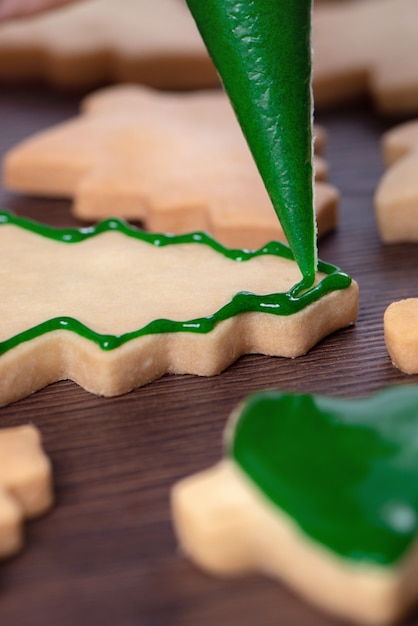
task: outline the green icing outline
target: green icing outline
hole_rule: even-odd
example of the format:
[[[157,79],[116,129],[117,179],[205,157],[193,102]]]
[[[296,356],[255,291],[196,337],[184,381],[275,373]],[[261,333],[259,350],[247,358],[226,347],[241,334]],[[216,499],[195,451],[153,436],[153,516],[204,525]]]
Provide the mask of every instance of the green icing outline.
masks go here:
[[[349,400],[319,395],[288,393],[272,390],[250,394],[227,430],[226,453],[277,509],[286,513],[305,535],[350,562],[388,568],[397,564],[418,538],[418,385],[400,385],[387,388],[368,397]]]
[[[337,267],[326,262],[319,262],[318,270],[326,275],[316,286],[299,295],[291,291],[261,296],[247,292],[239,292],[225,305],[210,316],[184,321],[176,321],[165,319],[157,319],[140,329],[120,335],[106,335],[97,333],[73,318],[64,316],[48,320],[0,343],[0,355],[29,340],[56,330],[69,330],[93,342],[105,351],[115,349],[136,338],[147,335],[174,332],[189,332],[205,334],[212,331],[218,323],[238,314],[248,312],[257,312],[278,315],[287,315],[298,312],[331,291],[347,288],[351,283],[351,278]],[[181,235],[153,234],[141,231],[117,218],[110,218],[90,227],[82,228],[56,228],[40,224],[14,215],[6,211],[0,211],[0,225],[13,225],[43,237],[67,244],[75,244],[109,231],[117,231],[125,235],[157,247],[180,244],[199,244],[208,246],[228,258],[237,262],[244,262],[259,256],[272,255],[291,260],[294,259],[289,247],[281,242],[270,242],[258,250],[254,251],[227,248],[202,231]]]

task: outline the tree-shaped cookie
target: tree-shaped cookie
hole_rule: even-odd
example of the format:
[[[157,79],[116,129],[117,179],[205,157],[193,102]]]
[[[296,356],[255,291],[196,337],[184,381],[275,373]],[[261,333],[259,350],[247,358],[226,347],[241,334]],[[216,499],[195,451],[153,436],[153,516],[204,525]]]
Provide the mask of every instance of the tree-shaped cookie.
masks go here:
[[[418,19],[418,3],[414,0],[380,0],[376,2],[341,0],[334,3],[325,4],[317,7],[314,13],[313,42],[314,52],[314,90],[315,102],[318,107],[337,103],[367,93],[371,95],[378,109],[386,113],[410,113],[418,111],[418,81],[416,69],[416,61],[418,41],[416,30]]]
[[[377,223],[380,236],[384,243],[393,243],[407,241],[418,241],[418,182],[417,178],[418,158],[418,121],[414,120],[394,127],[382,136],[382,144],[384,159],[388,168],[378,185],[375,196],[375,207]]]
[[[0,24],[0,81],[21,82],[31,80],[40,80],[61,88],[85,89],[111,82],[136,82],[160,88],[176,89],[210,87],[219,84],[217,76],[185,3],[175,0],[83,0],[46,13]]]
[[[182,549],[197,563],[211,573],[229,576],[254,570],[282,579],[314,603],[350,620],[371,624],[388,624],[399,618],[417,600],[418,457],[416,451],[418,428],[418,388],[405,386],[390,389],[368,398],[350,401],[319,396],[286,394],[278,391],[262,392],[249,397],[232,416],[226,431],[225,459],[212,468],[183,480],[174,487],[172,495],[173,519]]]
[[[35,194],[74,197],[74,212],[79,218],[96,221],[111,216],[143,221],[150,231],[180,233],[198,229],[209,231],[225,245],[256,248],[275,238],[283,240],[284,234],[226,96],[220,92],[205,92],[190,94],[164,94],[144,88],[123,86],[102,90],[84,100],[82,113],[80,117],[40,133],[18,145],[6,155],[4,166],[4,181],[11,190]],[[316,208],[319,234],[323,234],[336,226],[338,194],[334,187],[319,181],[316,186]],[[317,129],[316,147],[320,152],[325,143],[324,130]],[[319,179],[327,175],[323,159],[317,159],[316,164]]]
[[[112,219],[93,227],[79,230],[56,230],[3,213],[0,217],[0,248],[3,254],[0,269],[0,405],[16,400],[56,380],[70,378],[91,392],[104,395],[116,395],[153,380],[167,372],[206,375],[219,373],[242,354],[254,352],[291,357],[302,355],[327,334],[356,321],[358,307],[358,286],[348,276],[329,264],[321,263],[314,286],[296,296],[292,288],[300,279],[301,274],[286,245],[274,242],[255,252],[227,249],[205,234],[197,233],[182,236],[150,235]]]
[[[42,449],[39,431],[31,425],[0,429],[0,558],[5,558],[18,551],[23,546],[23,522],[25,518],[31,518],[41,515],[51,506],[53,498],[52,487],[52,475],[50,462]]]

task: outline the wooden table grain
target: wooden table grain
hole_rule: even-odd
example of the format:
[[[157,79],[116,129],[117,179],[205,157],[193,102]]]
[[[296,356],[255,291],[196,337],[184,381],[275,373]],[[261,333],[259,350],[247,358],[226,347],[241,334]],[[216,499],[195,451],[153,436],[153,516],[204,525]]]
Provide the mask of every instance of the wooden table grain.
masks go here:
[[[393,384],[418,382],[418,376],[406,377],[392,366],[384,345],[382,317],[386,306],[395,299],[418,295],[418,244],[383,246],[378,240],[373,209],[373,193],[383,170],[379,146],[380,135],[392,122],[379,119],[367,104],[316,116],[329,132],[328,159],[331,166],[331,180],[342,192],[339,229],[320,241],[320,257],[343,268],[359,282],[361,307],[357,325],[328,337],[304,357],[293,360],[252,355],[243,357],[217,377],[167,376],[120,398],[105,399],[91,395],[70,381],[56,383],[28,398],[0,409],[0,427],[33,422],[42,430],[44,446],[54,465],[56,507],[44,518],[26,524],[26,547],[20,555],[0,564],[0,625],[15,626],[334,626],[342,623],[305,603],[283,585],[256,574],[232,580],[220,580],[203,574],[179,553],[170,520],[169,489],[176,480],[211,465],[220,458],[222,430],[233,407],[251,391],[267,388],[325,393],[348,398],[364,395]],[[78,98],[41,90],[3,89],[0,98],[0,155],[26,135],[73,116],[78,108]],[[19,197],[0,189],[0,207],[48,224],[60,226],[82,225],[71,216],[69,201]],[[418,611],[404,623],[418,626]]]

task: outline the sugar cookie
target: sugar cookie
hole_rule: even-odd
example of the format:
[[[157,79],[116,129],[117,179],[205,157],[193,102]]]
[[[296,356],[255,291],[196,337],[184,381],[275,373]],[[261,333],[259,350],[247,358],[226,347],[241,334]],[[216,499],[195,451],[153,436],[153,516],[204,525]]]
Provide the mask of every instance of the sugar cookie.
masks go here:
[[[149,235],[112,218],[94,227],[79,230],[53,229],[4,213],[0,213],[0,246],[2,253],[0,272],[0,405],[19,399],[57,380],[70,378],[93,393],[110,396],[123,393],[168,373],[217,374],[246,352],[291,357],[302,355],[327,334],[355,322],[358,308],[358,286],[348,276],[329,264],[320,263],[315,286],[297,296],[293,288],[302,276],[286,245],[274,242],[255,252],[227,249],[202,232],[181,236]]]
[[[400,386],[365,399],[348,401],[320,396],[285,394],[278,391],[262,392],[249,397],[232,416],[226,431],[225,459],[216,466],[176,483],[172,492],[172,511],[175,528],[183,551],[208,572],[226,577],[256,570],[283,580],[312,602],[342,617],[370,624],[389,624],[404,614],[418,597],[417,575],[418,459],[416,454],[418,387]]]
[[[416,69],[416,59],[418,51],[418,40],[414,26],[418,21],[418,3],[414,0],[384,0],[364,2],[341,1],[317,6],[314,12],[313,40],[314,56],[314,79],[313,84],[316,107],[340,103],[348,99],[368,93],[373,99],[378,109],[384,113],[399,114],[418,112],[418,81]]]
[[[418,185],[416,172],[418,167],[418,121],[414,120],[396,126],[384,134],[382,140],[383,154],[387,169],[377,187],[374,200],[377,224],[380,236],[384,243],[393,243],[411,241],[418,241]]]
[[[211,87],[219,84],[218,78],[186,5],[178,0],[84,0],[52,11],[0,24],[0,82],[13,82],[42,81],[59,88],[72,89],[85,89],[111,82],[137,82],[159,88],[176,89]]]
[[[29,138],[8,153],[4,162],[4,182],[9,189],[25,193],[74,197],[74,214],[81,219],[96,221],[113,215],[141,221],[150,231],[180,233],[195,230],[207,230],[225,245],[254,249],[273,239],[284,240],[284,235],[226,96],[220,92],[202,92],[191,94],[164,94],[141,87],[124,86],[102,90],[84,100],[83,113],[80,117]],[[322,182],[316,184],[316,208],[319,234],[325,234],[336,226],[339,195],[335,188]],[[322,152],[326,139],[324,129],[316,128],[316,150]],[[327,169],[322,158],[316,157],[317,178],[325,178]]]
[[[387,308],[384,315],[384,334],[387,349],[394,365],[407,374],[414,374],[418,373],[418,298],[408,298],[390,304]]]
[[[18,551],[23,546],[23,518],[31,518],[45,513],[52,504],[53,499],[51,466],[48,458],[42,450],[40,434],[38,430],[32,425],[0,429],[0,558],[5,558]]]

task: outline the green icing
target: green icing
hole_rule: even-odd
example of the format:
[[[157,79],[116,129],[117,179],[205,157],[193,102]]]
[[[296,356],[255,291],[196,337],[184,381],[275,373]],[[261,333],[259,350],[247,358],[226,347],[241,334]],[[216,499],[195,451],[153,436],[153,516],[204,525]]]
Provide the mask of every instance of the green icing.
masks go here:
[[[251,479],[273,503],[288,514],[307,535],[343,557],[353,561],[387,566],[397,561],[416,538],[418,518],[418,386],[401,386],[391,388],[365,399],[345,400],[319,396],[286,394],[276,391],[255,394],[247,399],[237,420],[228,453]]]
[[[263,295],[246,292],[240,292],[234,295],[230,302],[211,315],[203,318],[181,321],[158,319],[138,330],[121,335],[104,335],[95,332],[75,319],[68,317],[61,317],[48,320],[0,343],[0,355],[24,342],[52,331],[65,329],[76,333],[94,342],[104,350],[114,349],[135,338],[146,335],[159,333],[178,332],[209,333],[220,322],[244,312],[257,312],[278,315],[289,315],[298,311],[318,300],[327,293],[348,287],[352,279],[336,267],[320,261],[318,269],[326,275],[317,285],[296,296],[293,291]],[[116,219],[108,219],[93,227],[78,229],[58,229],[42,225],[6,212],[0,212],[0,226],[11,224],[40,236],[61,242],[65,245],[71,245],[99,235],[107,231],[117,231],[126,237],[131,237],[157,247],[180,244],[205,245],[235,262],[245,262],[258,256],[271,255],[293,260],[293,256],[288,246],[279,242],[271,242],[257,251],[226,248],[204,233],[194,233],[178,236],[146,233],[130,226],[124,222]]]
[[[316,235],[313,193],[312,142],[311,51],[311,0],[186,0],[228,94],[293,253],[304,277],[304,286],[310,286],[314,282],[316,263]]]

